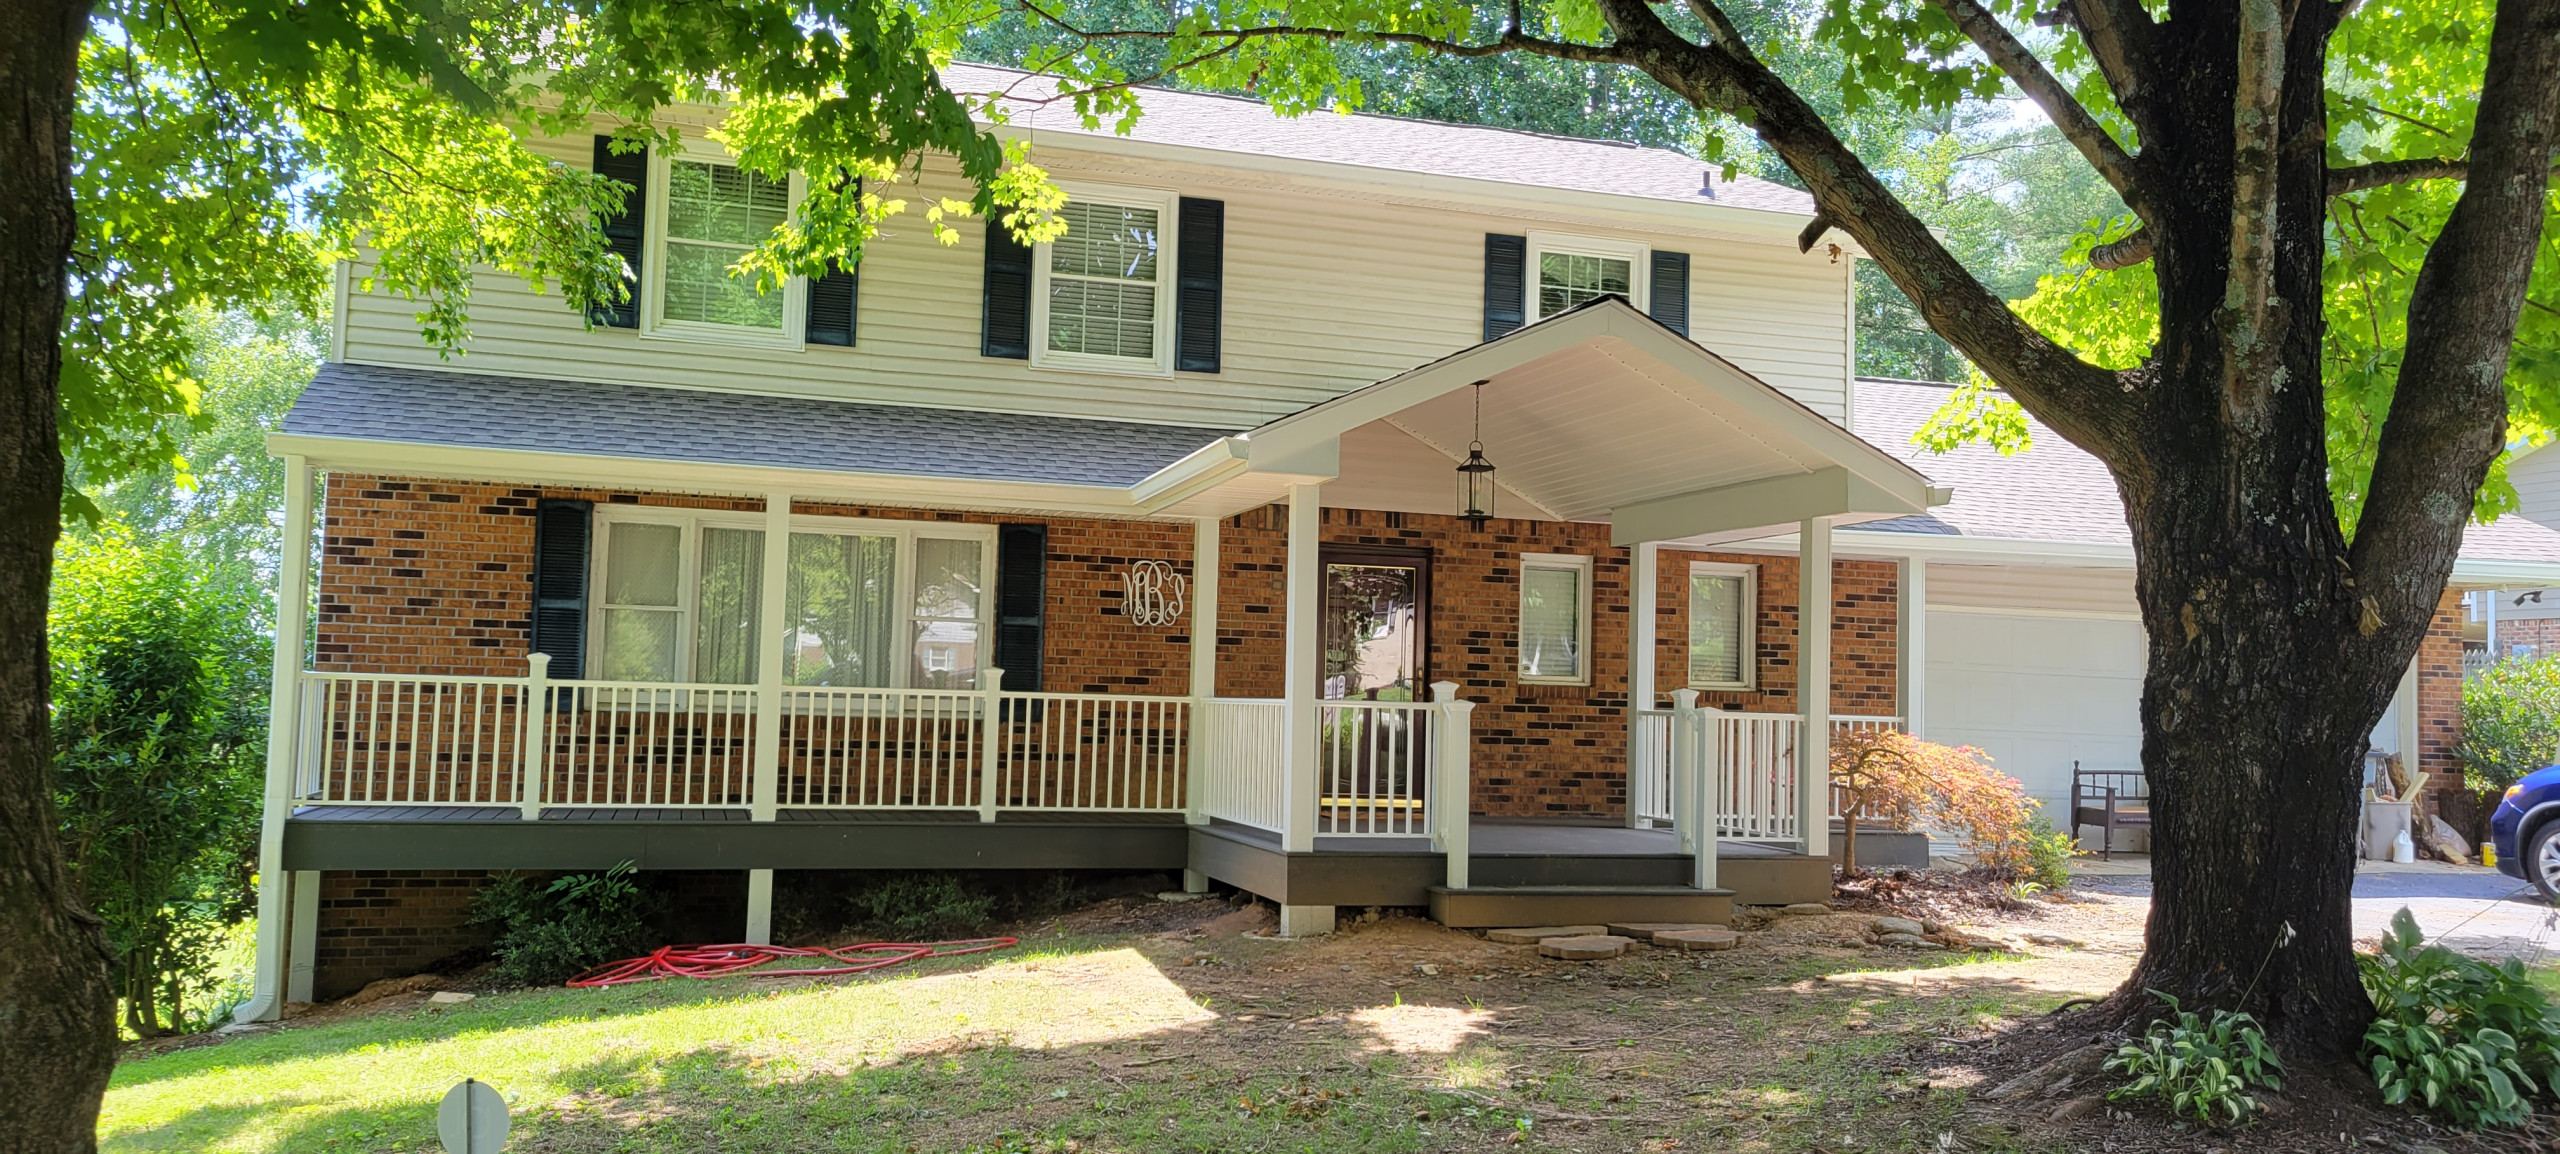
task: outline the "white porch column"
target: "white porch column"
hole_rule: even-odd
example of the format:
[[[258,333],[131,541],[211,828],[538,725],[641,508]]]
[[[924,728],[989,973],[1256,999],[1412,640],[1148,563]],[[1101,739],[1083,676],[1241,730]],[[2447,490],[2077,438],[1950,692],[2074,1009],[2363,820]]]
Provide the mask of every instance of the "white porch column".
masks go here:
[[[754,733],[750,806],[753,821],[774,821],[778,810],[783,718],[783,685],[786,648],[791,642],[785,611],[787,591],[791,496],[787,491],[767,494],[763,546],[758,635],[763,639],[757,650],[757,721]],[[750,885],[750,927],[755,924],[754,904],[755,884]],[[757,871],[765,876],[764,892],[769,900],[770,871]]]
[[[284,998],[288,1002],[310,1002],[314,1000],[317,924],[322,873],[318,871],[295,871],[292,875],[292,884],[288,963]]]
[[[1284,670],[1287,719],[1285,852],[1312,852],[1318,809],[1318,698],[1321,690],[1323,573],[1320,561],[1320,484],[1294,484],[1289,487],[1286,541]]]
[[[1206,516],[1194,521],[1193,568],[1190,602],[1190,714],[1185,819],[1191,824],[1206,824],[1205,799],[1208,776],[1223,769],[1207,763],[1212,751],[1203,739],[1204,724],[1216,693],[1216,670],[1219,616],[1220,519]],[[1186,869],[1185,892],[1205,892],[1206,879]]]
[[[272,658],[269,734],[257,881],[259,889],[258,934],[253,997],[234,1012],[236,1022],[270,1020],[279,1016],[286,989],[291,928],[290,881],[282,857],[285,822],[290,813],[298,761],[299,674],[303,666],[313,528],[312,473],[306,457],[285,456],[285,515],[281,533],[275,645]]]
[[[2402,765],[2412,773],[2419,768],[2420,723],[2419,678],[2419,661],[2414,655],[2396,689],[2394,701],[2395,741]]]
[[[774,878],[774,871],[770,869],[752,869],[748,871],[748,886],[745,925],[743,941],[752,944],[770,944],[772,939],[771,926],[771,912]]]
[[[1832,531],[1827,518],[1811,518],[1800,523],[1799,671],[1798,818],[1805,854],[1828,856],[1830,707],[1832,603]]]
[[[1899,606],[1897,667],[1899,672],[1899,704],[1905,732],[1925,739],[1927,638],[1926,617],[1926,559],[1914,556],[1902,558],[1898,582]]]
[[[1641,797],[1638,790],[1649,788],[1649,766],[1644,764],[1643,711],[1654,708],[1657,655],[1659,545],[1655,542],[1639,542],[1632,547],[1628,681],[1628,764],[1627,769],[1628,825],[1647,826],[1650,820],[1639,817]]]

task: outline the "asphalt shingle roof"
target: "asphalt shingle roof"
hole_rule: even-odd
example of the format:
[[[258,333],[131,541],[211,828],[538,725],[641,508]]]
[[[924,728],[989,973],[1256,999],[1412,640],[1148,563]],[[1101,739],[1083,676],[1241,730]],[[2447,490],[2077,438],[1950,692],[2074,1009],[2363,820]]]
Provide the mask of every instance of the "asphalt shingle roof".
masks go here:
[[[2131,537],[2111,475],[2097,459],[2030,417],[2031,448],[2006,458],[1984,444],[1968,444],[1941,456],[1910,442],[1910,437],[1947,397],[1950,385],[1861,377],[1855,392],[1855,429],[1860,436],[1929,476],[1934,484],[1953,486],[1954,500],[1925,515],[1859,525],[1858,529],[2012,539],[2131,545]],[[2560,532],[2510,514],[2490,524],[2468,526],[2460,554],[2464,559],[2560,563]]]
[[[943,478],[1127,487],[1227,434],[1212,429],[857,403],[646,386],[590,383],[332,363],[324,365],[284,420],[286,434],[488,449]]]
[[[1706,162],[1673,150],[1499,128],[1367,114],[1314,113],[1294,118],[1280,117],[1259,101],[1239,97],[1151,88],[1139,91],[1143,114],[1126,138],[1152,143],[1587,192],[1627,195],[1698,205],[1764,210],[1810,217],[1814,204],[1806,192],[1750,176],[1714,180],[1707,195]],[[1002,93],[1026,98],[1007,109],[1013,125],[1039,132],[1094,136],[1114,136],[1109,120],[1101,131],[1086,130],[1070,101],[1036,104],[1056,91],[1054,81],[1011,69],[964,63],[945,68],[944,83],[959,93]]]

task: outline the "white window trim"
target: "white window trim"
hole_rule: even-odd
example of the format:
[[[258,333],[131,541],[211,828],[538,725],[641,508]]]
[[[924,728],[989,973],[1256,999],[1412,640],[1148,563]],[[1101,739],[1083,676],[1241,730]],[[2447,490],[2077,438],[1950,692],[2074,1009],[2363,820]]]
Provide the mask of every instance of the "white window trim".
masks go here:
[[[1527,234],[1526,280],[1528,320],[1532,323],[1545,318],[1540,311],[1539,292],[1540,257],[1547,253],[1582,255],[1626,260],[1630,262],[1630,304],[1640,312],[1649,312],[1650,248],[1640,243],[1549,232],[1532,231]]]
[[[605,606],[603,594],[611,531],[619,524],[674,525],[681,531],[678,593],[679,641],[675,684],[692,684],[701,559],[700,539],[704,528],[765,530],[763,514],[657,506],[598,504],[594,511],[588,576],[590,596],[586,625],[586,667],[597,668],[602,658],[603,632],[597,627]],[[898,564],[892,580],[901,638],[889,688],[909,688],[914,660],[914,581],[918,539],[975,541],[980,547],[979,664],[969,671],[974,677],[983,673],[993,654],[997,597],[996,534],[995,526],[803,514],[794,514],[789,521],[790,532],[892,537],[898,540]]]
[[[1590,685],[1592,668],[1594,600],[1592,579],[1594,559],[1587,555],[1524,554],[1519,558],[1521,571],[1519,613],[1515,617],[1515,638],[1521,616],[1526,616],[1527,573],[1533,569],[1568,570],[1578,573],[1577,637],[1576,672],[1570,675],[1532,676],[1522,668],[1516,671],[1520,684],[1547,685]]]
[[[1174,326],[1174,283],[1177,277],[1179,194],[1168,190],[1111,185],[1059,182],[1070,200],[1156,209],[1159,213],[1154,356],[1148,359],[1052,351],[1047,342],[1051,268],[1050,246],[1046,241],[1033,246],[1031,297],[1030,355],[1033,366],[1114,374],[1168,377],[1173,375]]]
[[[1757,565],[1725,562],[1692,561],[1689,570],[1691,576],[1715,576],[1740,577],[1742,585],[1738,615],[1743,659],[1740,663],[1741,680],[1733,682],[1702,682],[1694,680],[1695,662],[1687,657],[1685,650],[1682,674],[1689,688],[1705,691],[1748,691],[1756,689],[1757,647]],[[1696,611],[1694,595],[1684,582],[1684,597],[1689,599],[1684,608],[1684,620]]]
[[[781,330],[769,333],[734,326],[665,319],[662,312],[666,266],[668,203],[671,180],[671,157],[665,150],[652,146],[644,230],[643,282],[641,288],[640,335],[644,338],[802,351],[805,345],[807,288],[805,278],[794,276],[786,280]],[[681,159],[737,165],[737,158],[716,142],[690,137],[679,146]],[[788,213],[795,218],[806,190],[805,179],[795,171],[788,182]]]

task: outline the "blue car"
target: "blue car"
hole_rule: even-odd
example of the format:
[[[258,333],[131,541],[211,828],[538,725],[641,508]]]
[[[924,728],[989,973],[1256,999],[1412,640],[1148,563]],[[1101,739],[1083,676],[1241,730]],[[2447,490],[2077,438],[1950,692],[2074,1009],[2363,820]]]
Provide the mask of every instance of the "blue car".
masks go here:
[[[2498,867],[2503,873],[2532,882],[2547,900],[2560,902],[2560,764],[2530,773],[2507,790],[2491,821],[2493,841],[2497,849]]]

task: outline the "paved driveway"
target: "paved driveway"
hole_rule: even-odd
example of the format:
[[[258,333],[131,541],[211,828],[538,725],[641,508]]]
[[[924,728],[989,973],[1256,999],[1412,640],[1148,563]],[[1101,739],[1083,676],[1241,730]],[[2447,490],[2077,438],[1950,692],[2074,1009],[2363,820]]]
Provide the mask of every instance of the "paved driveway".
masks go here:
[[[2522,957],[2530,962],[2547,963],[2560,953],[2560,912],[2544,901],[2530,885],[2486,869],[2447,867],[2441,872],[2360,871],[2355,883],[2353,900],[2355,932],[2359,938],[2382,935],[2395,912],[2405,906],[2411,910],[2430,939],[2438,939],[2476,957]]]

